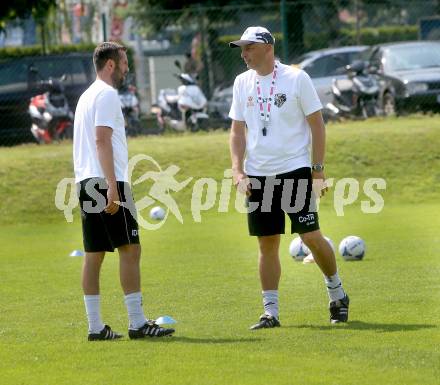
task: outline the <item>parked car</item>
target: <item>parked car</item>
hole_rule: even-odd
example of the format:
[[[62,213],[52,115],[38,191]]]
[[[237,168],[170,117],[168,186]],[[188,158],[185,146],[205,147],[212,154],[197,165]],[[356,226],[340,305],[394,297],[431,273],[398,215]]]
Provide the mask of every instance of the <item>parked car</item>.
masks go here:
[[[230,127],[231,123],[231,119],[228,117],[229,113],[232,102],[233,92],[233,85],[228,87],[217,87],[214,91],[212,96],[207,105],[207,110],[210,120],[213,124],[215,129],[221,127],[226,129]]]
[[[354,61],[360,58],[362,52],[364,52],[369,46],[344,46],[346,47],[330,48],[313,51],[306,53],[294,60],[294,65],[304,70],[311,77],[320,99],[323,106],[333,101],[332,90],[333,79],[347,79],[346,71],[345,67]]]
[[[333,79],[347,79],[345,67],[359,58],[362,52],[366,50],[369,46],[345,46],[347,47],[331,48],[308,52],[295,59],[293,65],[302,69],[307,72],[312,79],[321,101],[324,106],[333,101],[332,90]],[[232,100],[232,86],[229,87],[217,88],[214,92],[211,99],[208,104],[208,112],[211,117],[224,122],[228,125],[228,115]]]
[[[29,129],[31,125],[31,118],[27,112],[30,98],[43,92],[39,84],[39,78],[34,74],[38,73],[40,78],[59,77],[66,74],[66,79],[64,83],[65,92],[70,108],[74,111],[80,95],[94,80],[95,74],[93,67],[92,57],[91,53],[70,53],[72,54],[23,57],[0,61],[0,145],[9,145],[22,142],[34,141]]]
[[[362,56],[368,63],[371,72],[375,72],[380,85],[379,103],[385,115],[414,111],[440,111],[440,42],[434,41],[414,41],[412,42],[389,43],[374,46],[364,52]]]

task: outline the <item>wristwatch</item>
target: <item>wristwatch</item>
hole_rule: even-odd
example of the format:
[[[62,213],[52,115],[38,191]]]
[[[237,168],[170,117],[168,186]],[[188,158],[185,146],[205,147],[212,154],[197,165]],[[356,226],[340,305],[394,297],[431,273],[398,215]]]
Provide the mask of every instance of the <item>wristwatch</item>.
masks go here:
[[[324,165],[320,163],[316,163],[312,165],[312,170],[318,172],[322,172],[324,169]]]

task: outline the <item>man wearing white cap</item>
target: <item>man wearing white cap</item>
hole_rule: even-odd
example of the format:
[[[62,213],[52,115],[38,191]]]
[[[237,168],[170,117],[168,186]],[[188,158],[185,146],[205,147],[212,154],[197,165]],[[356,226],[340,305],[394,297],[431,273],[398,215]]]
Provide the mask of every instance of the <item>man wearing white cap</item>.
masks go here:
[[[233,100],[229,115],[232,120],[230,144],[234,184],[247,195],[248,211],[248,226],[250,235],[258,237],[259,251],[259,269],[263,300],[264,313],[251,329],[280,327],[278,305],[278,288],[281,272],[279,257],[280,234],[284,234],[286,212],[291,222],[291,233],[297,232],[312,252],[316,262],[323,273],[329,299],[330,323],[346,322],[348,318],[349,299],[343,288],[338,274],[334,252],[319,230],[319,222],[311,183],[320,181],[318,191],[322,196],[327,190],[324,183],[325,128],[321,113],[322,106],[309,76],[303,71],[283,64],[275,60],[274,49],[275,38],[265,27],[248,27],[239,40],[229,43],[230,47],[241,47],[241,56],[249,69],[235,78],[233,90]]]

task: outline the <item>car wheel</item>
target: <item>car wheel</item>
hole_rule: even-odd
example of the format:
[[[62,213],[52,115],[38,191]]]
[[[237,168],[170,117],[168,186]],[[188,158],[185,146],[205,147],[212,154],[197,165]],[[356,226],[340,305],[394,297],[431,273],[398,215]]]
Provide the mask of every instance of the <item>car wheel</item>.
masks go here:
[[[390,93],[388,92],[384,94],[383,101],[383,111],[385,116],[395,116],[396,114],[396,105],[394,96]]]

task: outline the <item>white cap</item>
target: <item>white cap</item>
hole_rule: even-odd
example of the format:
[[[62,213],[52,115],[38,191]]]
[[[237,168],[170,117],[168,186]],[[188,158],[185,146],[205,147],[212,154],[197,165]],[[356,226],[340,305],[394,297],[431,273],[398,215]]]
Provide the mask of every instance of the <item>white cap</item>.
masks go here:
[[[275,41],[274,37],[272,35],[269,30],[263,27],[259,26],[253,26],[247,28],[244,32],[240,39],[240,40],[230,42],[229,45],[232,48],[238,47],[250,44],[257,43],[261,43],[274,45]]]

